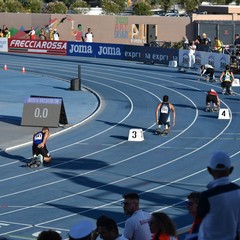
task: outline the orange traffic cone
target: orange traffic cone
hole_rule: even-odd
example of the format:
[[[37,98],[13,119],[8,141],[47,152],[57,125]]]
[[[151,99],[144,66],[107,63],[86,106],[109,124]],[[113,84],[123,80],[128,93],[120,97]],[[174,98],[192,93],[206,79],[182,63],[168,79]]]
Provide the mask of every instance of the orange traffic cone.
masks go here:
[[[4,70],[8,70],[6,63],[4,66]]]
[[[26,71],[25,67],[22,67],[22,73],[25,73]]]

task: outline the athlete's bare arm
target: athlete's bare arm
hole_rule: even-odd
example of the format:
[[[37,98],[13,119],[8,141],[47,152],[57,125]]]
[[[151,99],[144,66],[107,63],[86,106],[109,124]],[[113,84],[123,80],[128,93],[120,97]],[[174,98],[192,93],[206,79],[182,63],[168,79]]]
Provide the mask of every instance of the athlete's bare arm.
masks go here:
[[[155,112],[156,120],[156,124],[158,124],[159,115],[159,111],[162,105],[162,103],[159,103],[157,107]]]
[[[44,146],[45,144],[46,146],[46,143],[50,135],[49,130],[44,130],[44,138],[42,143],[38,145],[39,148],[43,148]]]
[[[174,126],[176,122],[176,112],[174,107],[171,103],[170,105],[170,108],[173,114],[173,121],[172,125]]]

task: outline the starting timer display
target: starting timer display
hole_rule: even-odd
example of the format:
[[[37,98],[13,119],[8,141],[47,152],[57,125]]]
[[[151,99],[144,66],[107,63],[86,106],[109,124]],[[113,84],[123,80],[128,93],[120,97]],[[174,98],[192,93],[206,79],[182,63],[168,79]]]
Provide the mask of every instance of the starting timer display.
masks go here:
[[[27,98],[24,102],[23,112],[22,117],[21,125],[30,126],[39,126],[58,127],[61,122],[60,120],[61,118],[61,114],[64,114],[63,119],[64,117],[66,121],[66,115],[64,107],[62,98],[46,97],[40,97],[32,96]]]

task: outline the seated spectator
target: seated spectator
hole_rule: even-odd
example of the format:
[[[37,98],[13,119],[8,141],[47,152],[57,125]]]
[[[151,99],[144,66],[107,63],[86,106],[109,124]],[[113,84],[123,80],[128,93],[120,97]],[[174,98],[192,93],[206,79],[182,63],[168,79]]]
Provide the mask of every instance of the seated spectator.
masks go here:
[[[62,239],[59,233],[55,231],[51,230],[45,230],[47,231],[43,231],[38,235],[37,240],[60,240]]]
[[[91,235],[94,229],[93,224],[88,220],[82,220],[71,228],[69,232],[69,240],[91,240]]]
[[[187,202],[187,207],[189,211],[194,217],[193,223],[189,232],[190,234],[197,233],[199,233],[198,232],[202,218],[199,218],[197,215],[197,208],[199,201],[201,193],[199,192],[191,192],[187,197],[188,201]]]
[[[174,224],[167,214],[166,214],[162,212],[155,212],[153,213],[152,213],[150,221],[149,220],[149,225],[151,233],[153,234],[151,239],[154,240],[176,240],[178,239],[177,236],[176,228]]]
[[[0,31],[0,38],[3,38],[3,32],[1,28]]]

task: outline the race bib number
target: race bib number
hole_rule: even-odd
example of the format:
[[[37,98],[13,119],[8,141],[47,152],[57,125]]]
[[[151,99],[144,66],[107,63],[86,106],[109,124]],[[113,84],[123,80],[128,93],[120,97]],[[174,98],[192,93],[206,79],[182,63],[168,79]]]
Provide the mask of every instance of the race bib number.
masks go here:
[[[167,114],[168,112],[168,106],[164,105],[163,105],[161,109],[161,113],[163,113]]]
[[[34,136],[34,141],[41,140],[42,140],[43,135],[41,134],[43,133],[39,133]]]

